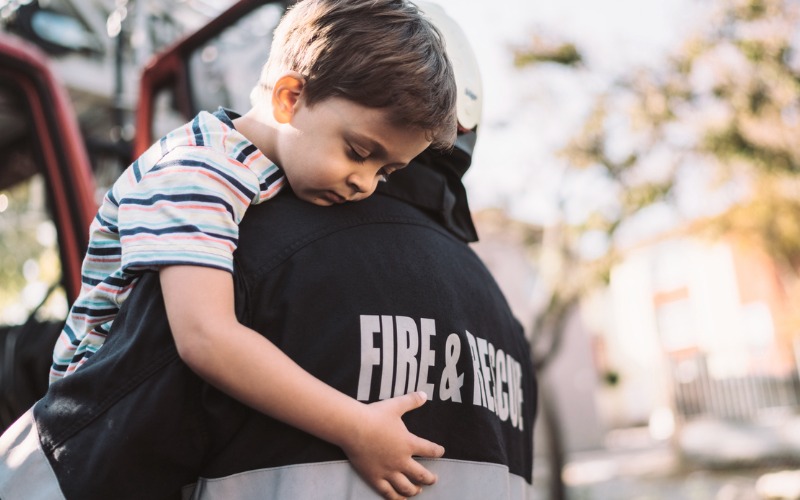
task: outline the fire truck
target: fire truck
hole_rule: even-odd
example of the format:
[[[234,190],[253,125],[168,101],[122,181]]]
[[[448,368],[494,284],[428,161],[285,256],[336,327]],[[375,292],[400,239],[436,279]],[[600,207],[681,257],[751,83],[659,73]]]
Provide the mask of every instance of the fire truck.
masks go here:
[[[113,90],[136,74],[135,102],[127,111],[112,94],[106,102],[118,120],[98,125],[112,131],[99,141],[96,124],[79,123],[78,105],[85,110],[88,91],[67,90],[63,71],[75,71],[75,66],[59,66],[57,59],[69,51],[83,53],[102,50],[90,35],[89,23],[34,3],[19,3],[17,24],[0,32],[0,432],[45,393],[53,345],[63,325],[69,307],[80,291],[80,269],[88,238],[88,228],[104,192],[127,165],[157,138],[202,110],[223,106],[246,111],[249,92],[268,53],[271,34],[289,2],[244,0],[234,3],[194,31],[157,52],[135,72],[120,65],[110,75],[118,83],[106,86]],[[126,138],[123,130],[135,128],[135,133]],[[83,37],[73,34],[83,28]],[[110,59],[120,62],[120,53]],[[89,81],[93,75],[80,74]]]

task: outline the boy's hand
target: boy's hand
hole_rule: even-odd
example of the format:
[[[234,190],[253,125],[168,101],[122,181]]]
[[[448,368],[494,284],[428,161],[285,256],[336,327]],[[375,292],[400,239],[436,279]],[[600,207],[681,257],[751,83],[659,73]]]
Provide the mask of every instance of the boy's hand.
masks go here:
[[[264,336],[240,324],[235,316],[233,281],[231,273],[217,269],[194,266],[165,266],[159,271],[168,319],[180,358],[193,370],[205,380],[254,409],[341,447],[363,479],[387,499],[398,499],[418,494],[422,485],[434,484],[436,477],[413,459],[412,455],[435,458],[443,456],[443,447],[409,433],[401,419],[403,414],[422,405],[428,397],[423,393],[418,392],[371,404],[362,403],[320,381],[299,366]]]
[[[444,453],[443,447],[410,433],[401,419],[402,414],[419,407],[426,401],[427,397],[424,392],[415,392],[364,406],[363,420],[359,423],[357,432],[342,446],[350,461],[361,477],[386,499],[402,499],[416,495],[422,491],[421,485],[430,485],[435,483],[437,477],[412,458],[412,455],[431,458],[440,458]]]

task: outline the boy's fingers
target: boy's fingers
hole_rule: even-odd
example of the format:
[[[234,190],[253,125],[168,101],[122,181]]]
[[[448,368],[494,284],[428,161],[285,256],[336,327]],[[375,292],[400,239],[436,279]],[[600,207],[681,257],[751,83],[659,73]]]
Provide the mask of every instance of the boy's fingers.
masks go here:
[[[421,391],[416,391],[418,392],[409,393],[402,396],[395,397],[394,399],[398,407],[402,414],[420,407],[427,401],[427,396],[425,392]]]
[[[394,489],[390,482],[386,480],[381,480],[380,482],[374,485],[374,487],[378,494],[383,498],[387,500],[398,500],[402,498]]]
[[[405,497],[411,497],[416,495],[422,491],[421,487],[414,484],[403,473],[395,473],[389,480],[396,493]]]
[[[445,451],[444,447],[440,445],[420,437],[414,436],[413,448],[414,450],[412,454],[416,456],[428,458],[439,458],[443,456]]]
[[[434,485],[438,477],[436,475],[428,470],[415,460],[411,460],[408,467],[405,472],[406,477],[413,483],[417,485]]]

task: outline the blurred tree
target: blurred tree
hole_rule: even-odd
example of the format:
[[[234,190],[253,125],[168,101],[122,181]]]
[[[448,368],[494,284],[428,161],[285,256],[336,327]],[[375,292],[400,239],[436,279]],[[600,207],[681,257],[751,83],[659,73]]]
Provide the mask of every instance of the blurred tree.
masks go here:
[[[800,281],[800,139],[800,4],[796,0],[726,0],[719,3],[702,32],[685,42],[679,52],[655,68],[633,68],[598,98],[580,130],[561,151],[572,169],[600,171],[607,184],[603,187],[619,194],[614,204],[596,207],[584,220],[567,222],[567,217],[544,238],[541,248],[543,263],[551,274],[551,301],[534,321],[539,363],[544,364],[558,345],[559,333],[566,317],[586,291],[607,281],[611,267],[617,260],[627,241],[619,237],[655,208],[669,212],[674,220],[693,221],[692,228],[712,236],[734,233],[753,238],[785,266],[790,284]],[[536,64],[557,64],[580,69],[589,65],[574,44],[547,42],[535,37],[528,47],[514,49],[514,62],[521,67]],[[710,179],[707,199],[723,198],[715,209],[686,197],[688,182],[697,182],[698,171]],[[582,238],[589,234],[602,235],[608,252],[587,264],[579,251]],[[560,200],[562,208],[571,202],[566,196]]]
[[[561,222],[547,231],[539,248],[540,266],[549,286],[550,300],[533,321],[534,359],[541,370],[558,350],[565,322],[587,292],[607,282],[612,267],[631,240],[625,237],[655,210],[669,213],[673,221],[712,237],[732,234],[748,237],[770,252],[784,268],[787,290],[796,289],[800,298],[800,88],[800,2],[793,0],[720,0],[702,31],[687,41],[666,63],[650,68],[632,68],[599,96],[579,131],[561,151],[571,171],[592,171],[605,181],[596,187],[617,194],[579,220],[565,216],[571,201],[567,190],[560,196]],[[519,67],[552,64],[570,67],[579,79],[593,68],[575,44],[534,39],[527,47],[514,49],[514,63]],[[589,235],[603,240],[606,250],[601,257],[588,260],[581,254],[581,242]],[[698,179],[710,179],[702,191],[695,188]]]
[[[550,37],[536,36],[531,42],[530,46],[514,49],[514,62],[515,66],[520,67],[541,62],[553,62],[569,66],[578,66],[582,61],[582,57],[575,45],[571,43],[558,42]]]

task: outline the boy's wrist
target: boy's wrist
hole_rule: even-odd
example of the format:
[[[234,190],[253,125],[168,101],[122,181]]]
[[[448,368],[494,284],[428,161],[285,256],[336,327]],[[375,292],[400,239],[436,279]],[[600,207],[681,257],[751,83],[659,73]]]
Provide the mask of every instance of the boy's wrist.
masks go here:
[[[346,451],[355,447],[363,440],[363,435],[366,428],[365,424],[368,419],[368,405],[351,398],[349,403],[341,414],[337,424],[331,426],[334,434],[327,440]]]

